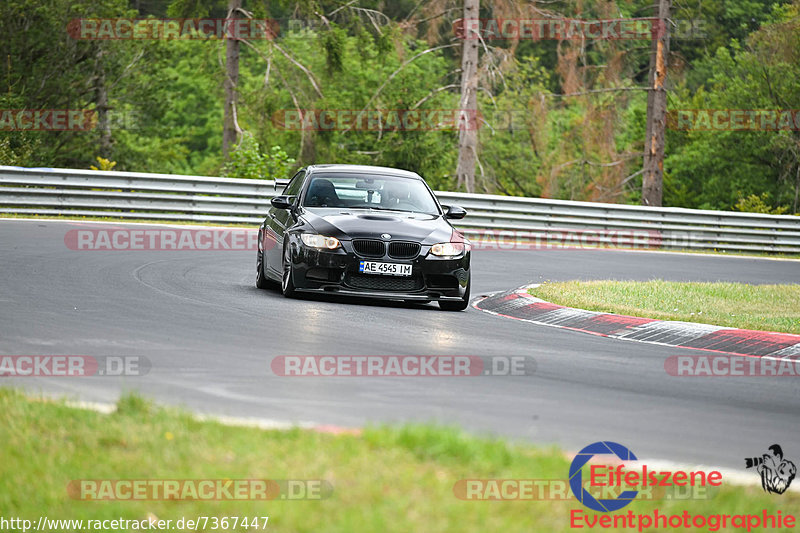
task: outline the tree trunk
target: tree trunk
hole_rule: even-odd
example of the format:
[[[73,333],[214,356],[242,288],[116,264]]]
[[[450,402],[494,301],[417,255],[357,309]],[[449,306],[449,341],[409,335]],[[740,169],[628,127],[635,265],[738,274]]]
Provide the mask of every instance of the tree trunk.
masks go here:
[[[95,57],[95,81],[94,85],[95,99],[95,105],[97,113],[97,127],[99,134],[99,156],[108,159],[112,159],[112,134],[108,114],[110,107],[108,97],[108,89],[106,83],[105,67],[103,57],[105,53],[103,47],[99,45]]]
[[[222,145],[224,157],[227,159],[230,151],[237,141],[238,126],[236,117],[237,89],[239,73],[239,60],[240,46],[235,24],[230,20],[240,16],[241,0],[228,0],[228,27],[226,43],[226,76],[224,84],[225,94],[224,113],[223,136]]]
[[[477,158],[478,132],[477,107],[479,36],[469,31],[471,25],[468,21],[477,19],[479,15],[479,0],[464,0],[464,38],[462,50],[461,95],[459,109],[462,117],[459,123],[459,147],[458,160],[456,172],[458,188],[464,187],[467,192],[475,192],[475,170]]]
[[[643,170],[642,199],[643,205],[654,206],[661,206],[663,194],[663,164],[665,148],[665,139],[667,96],[666,88],[667,64],[670,42],[669,29],[667,25],[671,4],[671,0],[659,0],[657,33],[654,37],[651,49],[649,83],[652,84],[648,93],[645,149]]]

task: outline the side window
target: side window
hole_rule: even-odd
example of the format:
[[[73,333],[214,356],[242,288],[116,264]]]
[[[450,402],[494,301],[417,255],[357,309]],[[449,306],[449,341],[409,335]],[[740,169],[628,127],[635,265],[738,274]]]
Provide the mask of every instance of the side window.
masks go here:
[[[281,195],[297,196],[301,190],[305,175],[305,171],[301,170],[295,175],[287,185],[283,191]]]

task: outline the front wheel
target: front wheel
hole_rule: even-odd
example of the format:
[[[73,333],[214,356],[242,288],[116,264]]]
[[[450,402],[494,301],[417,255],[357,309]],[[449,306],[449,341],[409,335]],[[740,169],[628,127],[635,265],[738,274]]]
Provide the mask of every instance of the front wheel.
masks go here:
[[[293,280],[293,276],[288,247],[284,249],[283,271],[281,288],[283,296],[289,298],[295,297],[296,292]]]
[[[462,299],[458,301],[439,301],[438,303],[441,309],[445,311],[463,311],[468,307],[470,299],[470,295],[471,281],[468,281],[467,288],[464,295]]]

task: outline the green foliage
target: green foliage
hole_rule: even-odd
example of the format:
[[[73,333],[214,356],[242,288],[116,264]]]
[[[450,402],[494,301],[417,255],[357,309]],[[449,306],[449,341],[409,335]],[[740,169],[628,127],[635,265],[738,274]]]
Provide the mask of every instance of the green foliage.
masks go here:
[[[291,169],[295,163],[295,159],[289,157],[287,153],[279,146],[275,145],[266,153],[262,153],[258,142],[250,136],[245,136],[230,154],[230,161],[223,167],[223,173],[226,177],[248,179],[286,179]]]
[[[772,210],[788,204],[795,213],[798,209],[796,198],[800,183],[800,138],[797,131],[729,131],[713,130],[707,131],[669,132],[665,171],[669,176],[670,187],[665,187],[665,203],[669,205],[715,209],[730,209],[753,195],[769,203]],[[776,9],[777,22],[750,35],[744,44],[733,40],[728,47],[719,47],[713,55],[698,62],[700,70],[708,74],[708,78],[696,91],[685,85],[677,87],[670,102],[670,109],[792,110],[800,108],[800,87],[796,82],[800,74],[800,26],[797,21],[799,4],[791,9]]]
[[[37,152],[42,149],[41,144],[41,136],[28,132],[0,132],[0,165],[19,166],[31,166],[30,162],[35,160]]]
[[[0,109],[96,109],[103,79],[112,118],[110,148],[100,148],[100,130],[68,132],[0,131],[0,162],[13,165],[87,168],[98,154],[117,163],[115,170],[251,177],[284,177],[300,165],[334,162],[393,166],[420,172],[436,189],[453,189],[458,143],[458,130],[288,130],[276,119],[286,110],[456,109],[459,105],[460,48],[441,48],[407,61],[426,49],[454,43],[449,20],[406,0],[387,3],[368,0],[353,5],[334,0],[264,2],[245,0],[244,7],[257,18],[305,18],[312,23],[299,30],[283,23],[277,41],[255,40],[241,46],[237,115],[240,128],[250,134],[224,163],[221,144],[225,72],[225,40],[74,40],[66,32],[67,21],[83,17],[225,17],[226,0],[147,0],[132,10],[127,0],[6,0],[0,3],[0,86]],[[613,92],[616,87],[645,86],[649,60],[647,41],[492,41],[481,53],[478,187],[484,192],[584,200],[639,202],[646,102],[645,91]],[[674,5],[673,19],[698,23],[696,35],[674,34],[669,75],[669,109],[800,109],[800,0],[689,0]],[[796,131],[672,131],[668,131],[664,186],[666,205],[719,209],[800,209],[800,137]],[[570,18],[652,17],[652,0],[556,0],[545,8]],[[481,17],[511,17],[514,5],[482,4]],[[552,96],[573,91],[579,96]],[[765,206],[752,202],[754,194]]]
[[[736,211],[771,214],[784,214],[789,210],[789,206],[782,206],[774,208],[769,205],[769,193],[764,193],[759,195],[752,194],[746,197],[740,198],[734,207]]]
[[[117,163],[114,161],[97,156],[96,159],[100,166],[98,167],[94,165],[90,165],[90,169],[92,170],[109,171],[113,170]]]
[[[343,65],[343,60],[346,43],[346,35],[343,30],[333,25],[329,30],[323,33],[322,38],[322,43],[327,59],[327,69],[329,74],[334,74],[342,71]],[[368,44],[364,40],[363,33],[359,35],[361,46]]]

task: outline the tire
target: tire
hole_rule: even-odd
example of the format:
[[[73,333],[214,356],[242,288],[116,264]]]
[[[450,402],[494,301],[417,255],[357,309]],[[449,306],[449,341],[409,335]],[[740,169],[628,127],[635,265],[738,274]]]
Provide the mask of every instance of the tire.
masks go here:
[[[289,298],[295,297],[296,293],[295,286],[293,280],[293,276],[290,258],[288,255],[288,248],[284,248],[283,270],[281,288],[283,296]]]
[[[461,301],[438,301],[441,310],[446,311],[462,311],[466,309],[469,305],[470,299],[471,279],[468,279],[468,283],[467,288],[463,297]]]
[[[270,288],[266,277],[264,274],[263,251],[260,248],[260,243],[258,252],[257,250],[256,273],[256,279],[255,284],[258,289],[265,289]]]

